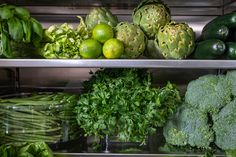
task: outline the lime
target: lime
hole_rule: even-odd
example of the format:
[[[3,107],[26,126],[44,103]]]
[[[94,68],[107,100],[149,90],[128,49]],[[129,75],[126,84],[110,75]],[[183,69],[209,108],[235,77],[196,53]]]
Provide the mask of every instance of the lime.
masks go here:
[[[100,43],[97,41],[93,39],[86,39],[88,40],[84,40],[81,44],[79,49],[80,53],[80,55],[84,58],[88,58],[86,59],[93,58],[98,58],[102,53],[102,47],[101,43]]]
[[[102,43],[105,43],[108,39],[113,38],[114,34],[112,27],[110,25],[103,23],[99,24],[97,24],[94,28],[92,32],[92,38]]]
[[[120,58],[124,51],[124,47],[123,43],[120,40],[113,38],[111,39],[110,39],[104,43],[103,48],[103,54],[106,58],[111,59],[115,59]]]

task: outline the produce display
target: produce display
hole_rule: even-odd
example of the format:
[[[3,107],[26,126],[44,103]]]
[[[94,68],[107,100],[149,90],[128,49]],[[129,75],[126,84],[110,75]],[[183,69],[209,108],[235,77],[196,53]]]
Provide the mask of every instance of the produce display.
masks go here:
[[[194,53],[193,57],[197,59],[236,59],[236,40],[235,36],[236,24],[235,17],[236,19],[236,12],[232,12],[227,14],[219,16],[215,18],[205,25],[202,31],[202,40],[196,45],[196,49]]]
[[[48,147],[46,143],[42,142],[36,142],[32,143],[24,143],[15,145],[13,144],[9,144],[1,145],[0,148],[0,157],[54,157],[53,153],[49,147]]]
[[[201,77],[196,80],[192,81],[188,84],[187,90],[185,96],[185,100],[182,105],[178,107],[177,111],[169,120],[164,128],[164,135],[167,143],[176,146],[190,146],[195,148],[199,148],[207,150],[213,150],[216,148],[223,150],[231,157],[235,157],[234,153],[236,152],[236,133],[235,129],[236,125],[236,111],[235,85],[236,71],[230,71],[225,75],[206,75]]]
[[[34,94],[30,96],[20,98],[14,97],[12,98],[0,99],[0,139],[1,137],[0,143],[3,144],[13,142],[13,143],[28,142],[44,141],[49,143],[64,142],[71,139],[75,139],[78,135],[78,127],[76,121],[75,114],[73,113],[74,107],[77,102],[77,96],[70,94],[59,93],[55,94]]]
[[[155,133],[157,127],[161,127],[165,124],[167,119],[175,110],[181,100],[178,90],[174,84],[168,83],[162,88],[158,88],[152,87],[151,77],[150,73],[142,70],[132,69],[107,69],[103,70],[100,70],[95,73],[90,80],[84,83],[84,88],[85,92],[81,95],[75,110],[77,114],[77,121],[80,127],[85,130],[85,135],[90,136],[94,136],[102,138],[106,135],[112,136],[116,136],[120,141],[145,143],[148,135]]]
[[[100,58],[115,59],[134,59],[144,55],[151,58],[184,59],[190,55],[194,48],[195,35],[192,29],[186,24],[180,23],[176,23],[171,20],[170,10],[167,5],[160,0],[143,0],[134,10],[132,15],[133,23],[124,22],[119,22],[117,17],[111,13],[109,9],[102,7],[97,7],[92,9],[85,18],[85,23],[82,17],[78,16],[80,23],[75,29],[69,24],[65,23],[61,25],[53,25],[43,31],[42,27],[35,19],[31,18],[29,13],[26,9],[9,5],[1,5],[3,12],[1,16],[3,22],[1,22],[1,36],[0,40],[1,46],[1,54],[8,58],[24,58],[37,57],[49,59],[78,59],[82,58],[87,59],[96,59]],[[107,48],[102,48],[106,41],[110,39],[115,39],[105,44]],[[153,46],[150,50],[149,42],[153,42]],[[95,42],[94,40],[98,41],[99,43]]]
[[[35,46],[39,46],[40,41],[42,40],[43,34],[43,29],[41,25],[38,21],[31,17],[29,12],[28,10],[24,8],[11,5],[3,4],[1,5],[0,6],[0,56],[2,56],[6,58],[17,58],[22,56],[25,57],[32,55],[29,51],[32,50],[32,44]],[[18,45],[21,45],[21,48],[25,48],[22,50],[18,51]],[[22,44],[24,45],[23,47]]]
[[[0,157],[53,157],[52,150],[46,145],[77,139],[80,135],[79,129],[83,129],[84,137],[92,136],[99,139],[103,139],[107,137],[113,137],[120,142],[130,142],[138,143],[143,146],[148,142],[148,137],[163,129],[163,134],[167,149],[173,153],[173,150],[180,151],[195,150],[201,152],[207,152],[205,156],[212,157],[214,153],[224,151],[227,157],[236,157],[236,71],[229,71],[225,74],[217,75],[208,74],[192,81],[188,84],[184,99],[180,97],[180,92],[175,84],[168,82],[162,87],[154,87],[151,73],[146,69],[100,69],[92,74],[91,78],[83,83],[83,92],[79,95],[64,93],[34,93],[29,95],[0,98],[0,145]],[[132,22],[120,21],[109,9],[102,7],[93,8],[84,19],[78,15],[78,25],[75,27],[70,24],[53,25],[48,28],[44,29],[40,23],[32,17],[27,9],[16,6],[4,4],[0,5],[0,58],[33,58],[58,59],[135,59],[139,58],[162,59],[236,59],[236,11],[215,18],[205,25],[201,33],[201,37],[196,40],[196,34],[188,24],[177,22],[172,19],[169,7],[161,0],[142,0],[132,13]]]

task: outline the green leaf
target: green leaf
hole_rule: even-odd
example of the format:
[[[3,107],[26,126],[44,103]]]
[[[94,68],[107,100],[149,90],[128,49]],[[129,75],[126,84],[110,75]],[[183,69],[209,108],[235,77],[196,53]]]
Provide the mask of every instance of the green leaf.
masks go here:
[[[23,41],[24,35],[23,27],[21,22],[18,18],[14,17],[12,18],[7,21],[9,34],[12,39],[18,42],[19,42]]]
[[[12,54],[12,52],[9,39],[6,34],[2,32],[0,35],[1,35],[1,40],[0,44],[1,42],[2,53],[5,57],[10,58],[11,58]]]
[[[23,20],[28,20],[30,17],[30,13],[27,9],[20,7],[15,7],[15,15],[19,18]]]
[[[31,18],[31,22],[32,30],[39,38],[37,38],[41,40],[43,37],[43,28],[41,24],[36,20],[33,18]]]
[[[24,34],[24,42],[26,43],[30,43],[31,41],[31,22],[29,20],[23,21],[25,20],[21,20],[23,28]]]
[[[14,11],[12,7],[13,6],[5,5],[1,7],[0,8],[0,19],[5,20],[7,20],[13,17],[14,15]]]

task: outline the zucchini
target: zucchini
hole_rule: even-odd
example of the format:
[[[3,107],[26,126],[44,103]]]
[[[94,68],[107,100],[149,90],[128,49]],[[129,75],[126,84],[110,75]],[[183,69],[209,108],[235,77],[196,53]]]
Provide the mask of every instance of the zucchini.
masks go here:
[[[213,26],[210,28],[203,30],[202,33],[203,40],[214,39],[219,39],[223,41],[225,41],[229,36],[229,28],[227,26],[223,25],[217,25]]]
[[[236,59],[236,42],[227,42],[226,45],[226,55],[228,59]]]
[[[224,15],[219,16],[215,18],[207,24],[205,26],[203,29],[204,32],[207,29],[211,29],[215,27],[216,26],[224,25],[228,27],[229,28],[236,28],[236,12],[232,12]]]
[[[218,39],[211,39],[203,41],[202,41],[198,43],[194,52],[194,53],[193,57],[197,59],[214,59],[219,58],[223,55],[226,50],[226,47],[224,42]]]

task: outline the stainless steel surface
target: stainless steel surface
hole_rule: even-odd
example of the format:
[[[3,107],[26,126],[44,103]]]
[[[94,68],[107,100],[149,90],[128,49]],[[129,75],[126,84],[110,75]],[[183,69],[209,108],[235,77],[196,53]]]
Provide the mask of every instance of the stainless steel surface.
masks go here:
[[[133,59],[135,60],[127,59],[116,59],[112,60],[104,59],[0,59],[0,67],[41,67],[48,68],[46,67],[57,68],[166,68],[195,69],[236,69],[236,60],[168,60],[140,59]]]
[[[26,8],[28,8],[33,15],[72,15],[70,16],[77,15],[84,16],[88,14],[91,9],[91,7],[82,7],[84,8],[76,7],[56,6],[26,6]],[[182,7],[170,7],[171,11],[171,15],[205,15],[203,16],[210,15],[221,15],[222,13],[223,8],[217,7],[186,7],[180,6]],[[117,8],[110,8],[110,9],[114,15],[115,13],[118,17],[121,15],[129,15],[129,17],[132,13],[134,8],[129,9]]]
[[[20,91],[23,92],[46,91],[61,91],[68,92],[79,93],[83,90],[82,83],[83,81],[88,80],[91,76],[90,72],[92,71],[94,72],[99,69],[93,68],[20,68],[19,73],[20,71]],[[183,96],[186,89],[186,85],[192,80],[196,79],[201,76],[208,74],[217,74],[217,70],[201,69],[162,69],[155,68],[149,69],[152,73],[153,77],[153,84],[158,87],[165,85],[169,81],[176,84],[179,88]]]
[[[204,155],[202,154],[197,155],[195,154],[120,154],[104,153],[55,153],[55,157],[96,157],[94,156],[99,157],[104,157],[102,156],[111,157],[121,157],[119,156],[126,157],[132,157],[130,156],[135,157],[169,157],[167,156],[172,157],[201,157]],[[224,155],[216,155],[216,157],[224,157]]]
[[[112,0],[112,4],[110,0],[36,0],[32,1],[24,0],[6,0],[9,2],[16,3],[19,5],[49,5],[53,6],[57,5],[62,6],[99,6],[103,5],[108,6],[120,6],[118,7],[127,6],[133,6],[140,2],[142,0]],[[184,7],[193,6],[199,6],[197,7],[204,6],[221,6],[226,3],[228,3],[234,0],[193,0],[189,1],[175,0],[164,0],[164,2],[171,6],[186,6]]]
[[[236,10],[236,1],[232,2],[234,3],[230,3],[230,4],[225,6],[224,9],[224,13],[229,13]]]
[[[15,91],[15,71],[14,69],[6,68],[0,68],[0,95],[5,94],[11,93]]]
[[[20,68],[20,77],[21,91],[29,91],[27,92],[34,91],[57,91],[72,92],[77,93],[81,92],[82,88],[82,82],[89,79],[91,75],[89,74],[91,71],[95,71],[98,69],[88,68],[37,68]]]

